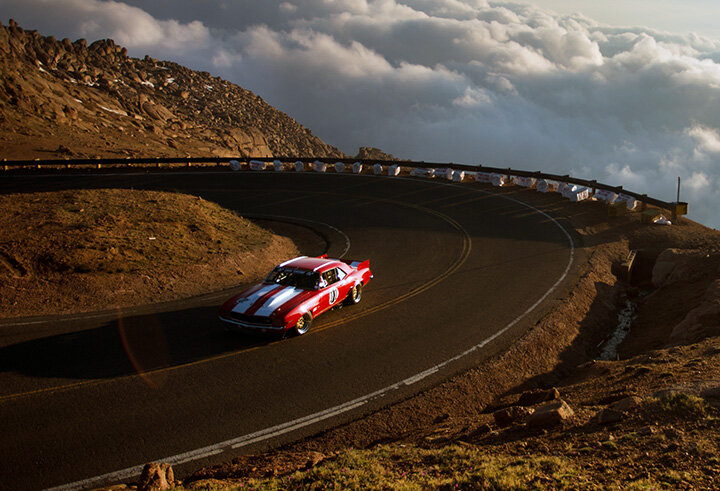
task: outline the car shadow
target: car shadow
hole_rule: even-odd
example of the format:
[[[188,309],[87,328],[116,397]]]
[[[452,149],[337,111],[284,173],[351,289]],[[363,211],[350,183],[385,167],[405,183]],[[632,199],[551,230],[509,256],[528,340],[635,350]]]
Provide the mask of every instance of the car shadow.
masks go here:
[[[279,340],[281,336],[263,336],[246,334],[227,330],[217,318],[217,306],[188,309],[162,313],[122,317],[89,329],[34,339],[0,348],[0,373],[13,372],[33,377],[81,379],[102,379],[141,373],[181,365],[267,345]]]

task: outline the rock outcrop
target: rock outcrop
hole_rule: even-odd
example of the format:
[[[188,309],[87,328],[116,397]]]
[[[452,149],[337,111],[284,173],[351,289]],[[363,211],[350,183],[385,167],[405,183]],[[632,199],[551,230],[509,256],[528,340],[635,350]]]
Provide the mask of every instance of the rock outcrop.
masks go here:
[[[652,270],[652,282],[655,287],[661,287],[673,284],[682,281],[693,281],[707,273],[705,269],[705,262],[706,254],[704,251],[695,249],[682,249],[668,248],[659,255]]]
[[[684,344],[696,342],[707,337],[720,335],[720,278],[711,283],[705,293],[699,306],[689,311],[683,320],[673,328],[670,338],[671,344]]]
[[[172,467],[166,463],[148,463],[143,468],[139,484],[138,489],[142,491],[160,491],[170,489],[174,484],[174,473]]]
[[[371,147],[360,147],[358,153],[355,158],[359,159],[368,160],[401,160],[396,158],[391,154],[386,153],[381,150],[377,148]]]
[[[126,49],[107,39],[88,44],[86,40],[60,40],[24,29],[11,20],[9,26],[0,26],[0,158],[12,159],[65,157],[170,156],[200,155],[233,156],[293,156],[344,157],[341,151],[326,144],[289,116],[275,109],[256,94],[208,73],[195,71],[171,62],[156,60],[147,56],[142,59],[129,57]]]

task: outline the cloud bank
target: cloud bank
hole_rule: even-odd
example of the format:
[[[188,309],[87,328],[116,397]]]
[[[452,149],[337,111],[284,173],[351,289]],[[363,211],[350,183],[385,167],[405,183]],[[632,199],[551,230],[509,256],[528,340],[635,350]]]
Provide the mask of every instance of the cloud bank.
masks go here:
[[[691,34],[678,35],[641,28],[613,28],[579,15],[558,15],[530,5],[472,0],[293,0],[278,1],[228,0],[129,0],[125,3],[95,0],[0,0],[4,12],[26,26],[59,36],[114,39],[136,56],[150,55],[210,71],[255,92],[306,125],[327,142],[353,154],[360,145],[371,145],[405,158],[473,163],[570,174],[617,185],[673,201],[678,175],[683,179],[682,199],[691,203],[691,217],[708,225],[720,228],[720,93],[720,42]]]

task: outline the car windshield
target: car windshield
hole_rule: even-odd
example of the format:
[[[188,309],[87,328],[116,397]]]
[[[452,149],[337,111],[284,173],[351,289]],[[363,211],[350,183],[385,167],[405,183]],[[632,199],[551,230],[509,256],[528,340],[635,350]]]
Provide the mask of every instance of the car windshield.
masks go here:
[[[316,289],[319,282],[319,274],[314,272],[281,268],[276,268],[270,273],[266,279],[266,282],[279,284],[287,286],[291,286],[306,290]]]

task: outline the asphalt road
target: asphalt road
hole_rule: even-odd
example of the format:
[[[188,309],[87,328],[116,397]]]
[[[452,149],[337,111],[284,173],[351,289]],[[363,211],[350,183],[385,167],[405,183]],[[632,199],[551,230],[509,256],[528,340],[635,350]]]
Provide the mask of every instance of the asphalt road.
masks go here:
[[[195,194],[249,216],[291,221],[314,230],[318,241],[305,240],[310,252],[363,260],[369,258],[375,277],[366,288],[361,305],[330,311],[317,319],[308,335],[277,341],[225,332],[216,317],[217,309],[230,292],[136,309],[76,316],[0,320],[0,487],[4,489],[37,489],[73,483],[77,487],[133,477],[143,462],[165,460],[193,468],[230,459],[234,455],[289,441],[357,417],[408,396],[477,363],[513,341],[567,285],[575,265],[571,234],[557,221],[531,207],[472,184],[453,185],[428,180],[330,174],[181,172],[138,174],[106,174],[41,177],[2,177],[0,193],[98,187],[170,190]],[[89,479],[109,473],[104,480]]]

